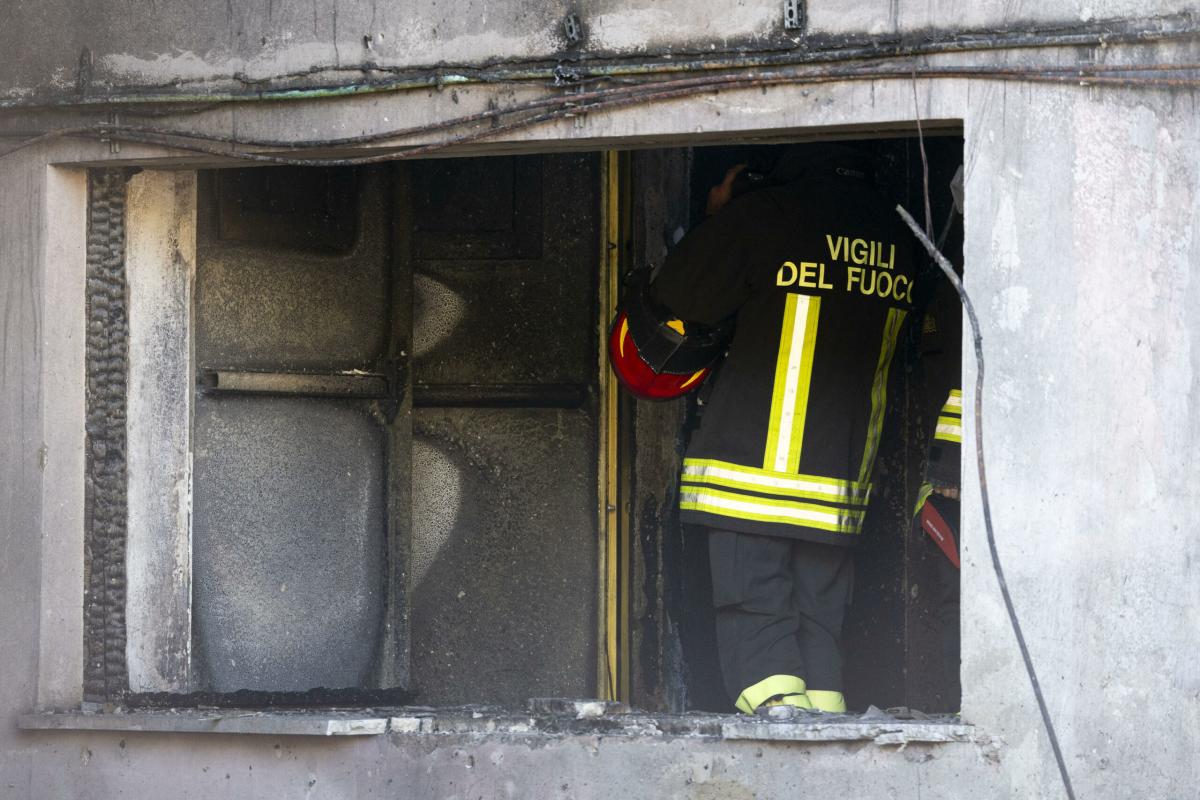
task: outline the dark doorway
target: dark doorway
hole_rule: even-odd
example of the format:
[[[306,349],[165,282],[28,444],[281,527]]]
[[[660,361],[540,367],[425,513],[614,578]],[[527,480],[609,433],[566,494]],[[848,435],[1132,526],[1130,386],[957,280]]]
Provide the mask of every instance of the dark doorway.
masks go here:
[[[854,601],[845,630],[847,702],[851,708],[908,706],[930,712],[959,710],[957,608],[948,622],[942,598],[949,589],[957,592],[957,572],[940,563],[945,557],[913,524],[914,505],[925,474],[931,415],[927,393],[920,324],[911,324],[890,370],[888,414],[880,446],[874,490],[858,554]],[[730,711],[715,655],[706,539],[680,527],[675,509],[679,459],[695,418],[695,400],[667,404],[628,403],[625,408],[626,427],[631,431],[633,574],[642,595],[631,604],[639,635],[634,650],[632,698],[636,704],[682,710]],[[778,144],[647,151],[633,153],[632,186],[635,232],[627,259],[634,266],[655,265],[690,226],[702,220],[708,191],[734,163],[767,159]],[[962,268],[961,216],[954,213],[950,183],[963,157],[960,135],[925,138],[934,233],[944,234],[943,251]],[[877,155],[879,184],[889,196],[923,220],[922,159],[915,137],[857,141]],[[918,320],[943,276],[921,255],[924,296],[918,304]],[[961,359],[956,349],[949,360],[956,386]]]

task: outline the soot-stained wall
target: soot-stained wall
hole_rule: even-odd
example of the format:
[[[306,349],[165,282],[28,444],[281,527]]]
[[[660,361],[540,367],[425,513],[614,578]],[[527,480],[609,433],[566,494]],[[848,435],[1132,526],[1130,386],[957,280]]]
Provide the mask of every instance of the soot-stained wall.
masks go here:
[[[598,530],[596,501],[598,420],[596,295],[599,253],[599,169],[596,155],[434,161],[415,165],[410,176],[412,211],[398,242],[413,270],[414,301],[413,526],[411,571],[413,678],[423,703],[485,702],[521,706],[531,696],[595,695]]]
[[[426,0],[399,5],[376,2],[347,4],[332,0],[232,0],[223,4],[165,0],[134,11],[118,0],[85,3],[74,0],[20,0],[8,6],[8,21],[0,33],[0,51],[17,55],[0,63],[0,105],[45,102],[94,102],[114,93],[135,97],[148,92],[198,96],[215,90],[250,97],[265,89],[323,86],[369,78],[377,83],[412,76],[438,86],[438,70],[461,67],[468,77],[480,68],[510,61],[562,67],[567,71],[616,58],[701,56],[722,51],[781,52],[849,41],[869,47],[910,34],[968,29],[983,31],[1041,24],[1072,25],[1115,18],[1151,16],[1157,11],[1133,0],[1070,0],[1014,9],[1002,0],[975,3],[811,0],[801,4],[802,28],[785,28],[784,4],[776,0],[746,0],[735,5],[669,0],[605,0],[583,3],[560,0],[471,0],[452,4]],[[1187,11],[1186,3],[1160,4],[1160,12]],[[576,21],[568,35],[567,17]]]
[[[1102,88],[969,79],[907,79],[731,91],[575,119],[509,136],[502,145],[511,149],[605,148],[699,137],[806,136],[907,124],[914,118],[961,120],[965,131],[965,257],[989,364],[984,401],[992,509],[1008,579],[1079,796],[1186,796],[1197,782],[1196,648],[1198,490],[1195,483],[1198,314],[1195,153],[1200,144],[1193,89]],[[179,795],[228,783],[231,796],[310,791],[315,796],[365,791],[364,775],[451,794],[472,780],[492,789],[557,786],[566,762],[579,797],[630,797],[630,786],[611,775],[661,776],[662,782],[633,793],[706,792],[788,796],[802,775],[805,790],[871,796],[1061,796],[1050,751],[990,567],[975,484],[968,480],[963,505],[963,719],[976,726],[980,743],[920,748],[815,746],[639,741],[611,750],[589,738],[542,749],[519,746],[526,759],[485,741],[443,748],[422,738],[403,772],[388,744],[356,746],[316,740],[298,745],[248,738],[18,731],[15,719],[32,708],[76,705],[82,683],[83,380],[85,217],[76,165],[121,159],[142,164],[167,156],[162,150],[61,140],[0,159],[0,279],[0,600],[0,667],[0,791],[23,797],[152,791]],[[450,95],[430,92],[327,105],[265,105],[246,110],[215,109],[193,118],[231,135],[249,129],[334,137],[371,119],[425,119],[455,113]],[[996,19],[1084,19],[1114,13],[1171,14],[1185,5],[1054,2],[1027,9],[1008,3],[920,7],[952,26],[985,14]],[[1111,61],[1196,63],[1195,42],[1085,48],[1019,57],[1063,64]],[[905,4],[852,4],[839,10],[858,29],[892,30],[890,7],[906,18]],[[725,10],[694,5],[679,27],[679,38],[705,42]],[[25,53],[49,25],[6,25],[8,52]],[[62,4],[20,5],[20,20],[67,19]],[[967,360],[965,406],[972,407],[974,374]],[[500,91],[478,90],[470,100],[502,102]],[[76,40],[57,64],[76,64]],[[975,435],[974,418],[966,415],[965,440]],[[827,19],[839,9],[812,6]],[[175,71],[167,60],[157,78]],[[145,52],[170,50],[156,41]]]

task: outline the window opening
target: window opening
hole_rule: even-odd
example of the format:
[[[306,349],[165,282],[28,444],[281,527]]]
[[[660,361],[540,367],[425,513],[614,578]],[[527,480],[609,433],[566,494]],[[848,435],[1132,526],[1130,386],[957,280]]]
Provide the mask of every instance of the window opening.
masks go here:
[[[603,615],[619,613],[620,679],[622,698],[648,710],[730,710],[713,654],[706,546],[680,529],[675,508],[679,455],[695,410],[686,403],[652,405],[618,399],[617,524],[627,527],[618,540],[617,608],[602,603],[599,537],[600,343],[605,214],[620,216],[618,249],[629,264],[656,263],[702,214],[703,197],[727,164],[754,150],[742,146],[645,150],[607,161],[595,154],[448,159],[357,168],[216,170],[200,172],[194,332],[192,645],[188,689],[211,696],[257,690],[277,702],[336,696],[342,702],[411,699],[430,706],[481,702],[521,708],[530,697],[604,695]],[[852,707],[905,705],[929,711],[958,710],[956,621],[935,613],[940,555],[911,526],[912,503],[927,469],[925,371],[915,334],[896,356],[878,480],[859,563],[856,597],[847,628],[847,697]],[[89,597],[89,699],[113,699],[124,687],[116,615],[99,590]],[[935,220],[948,222],[944,251],[961,264],[961,225],[950,214],[949,180],[961,158],[961,137],[928,137]],[[889,192],[912,208],[920,194],[919,155],[909,139],[874,139]],[[111,559],[93,523],[89,533],[89,587]],[[601,176],[619,171],[620,201],[602,210]]]

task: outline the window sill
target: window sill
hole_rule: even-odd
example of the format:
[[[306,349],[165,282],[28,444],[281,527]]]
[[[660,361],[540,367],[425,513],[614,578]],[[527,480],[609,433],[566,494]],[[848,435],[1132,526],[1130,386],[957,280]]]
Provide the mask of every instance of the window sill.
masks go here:
[[[388,731],[389,718],[371,713],[360,713],[324,710],[317,711],[216,709],[212,710],[185,709],[114,712],[93,712],[76,710],[39,712],[22,715],[17,722],[22,730],[101,731],[175,733],[205,733],[322,736],[355,736],[384,734]]]
[[[99,731],[322,736],[362,736],[389,734],[406,736],[481,735],[540,738],[584,735],[612,737],[685,738],[737,741],[872,742],[878,746],[975,741],[975,728],[952,717],[902,720],[874,709],[866,714],[818,716],[781,708],[772,717],[697,713],[679,714],[652,714],[630,711],[620,704],[589,701],[533,701],[532,711],[524,713],[484,707],[439,709],[421,708],[364,709],[360,711],[319,709],[303,710],[177,709],[114,712],[52,711],[25,714],[18,719],[21,730]]]

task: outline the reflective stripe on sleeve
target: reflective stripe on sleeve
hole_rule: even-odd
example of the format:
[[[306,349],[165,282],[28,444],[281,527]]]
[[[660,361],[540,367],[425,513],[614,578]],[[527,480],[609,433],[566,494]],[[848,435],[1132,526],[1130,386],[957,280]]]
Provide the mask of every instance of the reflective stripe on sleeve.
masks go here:
[[[918,496],[913,511],[913,516],[916,517],[920,512],[926,501],[933,493],[933,487],[931,483],[927,482],[921,485],[918,492]]]
[[[801,294],[787,294],[775,374],[768,434],[764,453],[763,468],[780,472],[794,472],[798,470],[806,420],[813,360],[820,307],[820,298]]]
[[[935,429],[934,440],[947,441],[961,443],[962,439],[962,430],[961,421],[955,418],[939,417],[938,423]]]
[[[886,400],[888,377],[891,362],[895,351],[899,332],[907,312],[901,309],[890,308],[884,327],[879,358],[876,369],[871,392],[871,410],[865,446],[859,474],[859,483],[866,483],[871,474],[877,453],[886,407]]]
[[[961,443],[962,437],[962,404],[961,389],[951,390],[938,418],[934,435],[935,440],[956,442]]]

